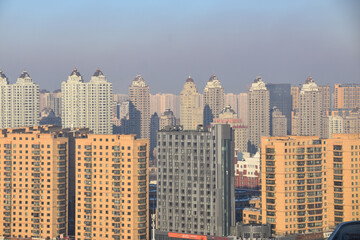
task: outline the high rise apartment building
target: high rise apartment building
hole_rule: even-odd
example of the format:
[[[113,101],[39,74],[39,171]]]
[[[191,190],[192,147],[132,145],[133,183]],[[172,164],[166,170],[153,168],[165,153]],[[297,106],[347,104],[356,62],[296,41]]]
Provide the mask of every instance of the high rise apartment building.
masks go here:
[[[298,111],[299,107],[299,98],[301,86],[291,86],[291,94],[292,100],[291,105],[292,111]]]
[[[176,124],[176,118],[173,112],[169,109],[168,109],[163,113],[164,114],[160,116],[159,121],[159,128],[160,130],[165,128],[167,126],[175,126]]]
[[[360,107],[360,84],[335,84],[335,96],[334,107],[337,109],[352,109],[358,107]]]
[[[323,116],[322,119],[322,135],[321,133],[322,138],[331,138],[333,134],[338,133],[343,133],[344,131],[344,125],[343,123],[344,121],[342,117],[337,115],[333,115],[335,116]]]
[[[289,84],[266,84],[266,88],[268,89],[270,97],[270,109],[272,109],[275,107],[285,116],[286,120],[286,125],[287,129],[285,134],[290,134],[291,132],[291,103],[292,99],[291,94],[291,85]],[[272,132],[272,118],[270,118],[270,123],[271,121],[270,128],[271,128],[270,132]]]
[[[293,131],[292,133],[293,135],[308,136],[321,136],[322,110],[322,94],[318,86],[312,78],[313,77],[308,77],[301,89],[299,95],[299,107],[297,111],[295,111],[295,115],[293,119]],[[299,129],[294,129],[296,127]]]
[[[1,171],[0,182],[0,237],[20,239],[30,238],[37,239],[52,239],[68,233],[68,139],[56,133],[41,133],[37,127],[24,129],[3,129],[0,135],[0,167]]]
[[[221,84],[216,75],[212,74],[204,89],[203,95],[204,107],[204,126],[209,126],[215,117],[216,118],[217,118],[225,106],[225,94],[224,89],[221,85]]]
[[[76,139],[76,240],[105,239],[113,239],[117,240],[128,239],[148,239],[149,230],[148,195],[148,153],[149,141],[146,139],[136,139],[136,135],[94,135],[90,134],[85,137]]]
[[[262,200],[262,224],[270,223],[273,231],[277,235],[285,235],[309,232],[321,232],[326,230],[330,216],[329,214],[325,219],[325,196],[326,194],[325,183],[326,176],[323,158],[323,148],[322,141],[316,136],[291,136],[287,137],[263,137],[261,152]]]
[[[197,90],[193,79],[189,76],[186,81],[183,89],[180,94],[180,123],[183,127],[184,130],[196,130],[198,125],[203,124],[203,110],[200,104],[200,96]]]
[[[151,115],[155,113],[155,112],[160,116],[168,109],[170,109],[178,119],[180,116],[180,96],[178,95],[167,93],[158,93],[156,94],[150,94],[150,113]]]
[[[20,127],[37,126],[39,123],[39,86],[33,82],[29,75],[27,71],[23,71],[16,83],[10,84],[7,78],[4,73],[0,69],[0,128],[13,128]]]
[[[321,96],[322,98],[321,103],[322,101],[321,112],[322,116],[328,116],[330,115],[331,103],[331,89],[329,85],[320,85],[318,86],[320,93],[321,91]]]
[[[183,131],[181,127],[168,127],[158,132],[158,167],[157,214],[157,237],[161,236],[168,237],[175,233],[197,234],[211,236],[228,236],[230,233],[230,227],[234,225],[235,221],[234,168],[234,150],[232,130],[229,125],[218,124],[213,126],[209,129],[200,126],[197,130],[187,131]]]
[[[338,224],[345,221],[360,220],[359,200],[360,180],[360,134],[334,134],[330,139],[321,139],[317,136],[264,137],[262,142],[261,157],[262,195],[262,224],[270,223],[275,234],[282,235],[321,232],[332,230]]]
[[[261,141],[261,136],[270,136],[270,99],[269,92],[266,87],[265,83],[263,81],[260,77],[256,77],[250,88],[248,92],[248,111],[249,133],[249,139],[250,145],[249,152],[256,152],[256,148],[260,147]]]
[[[327,213],[328,219],[328,223],[330,226],[334,226],[340,223],[348,221],[360,221],[360,133],[357,134],[334,134],[332,138],[326,140],[324,144],[326,148],[324,152],[326,156],[327,186],[327,201],[328,209]]]
[[[149,87],[146,83],[144,79],[138,74],[133,81],[129,88],[129,102],[130,100],[129,109],[130,133],[136,134],[138,138],[143,138],[150,139],[150,98]]]
[[[240,93],[238,94],[228,93],[226,94],[225,95],[225,106],[229,106],[229,104],[232,108],[237,114],[238,118],[240,118],[244,124],[245,125],[247,126],[248,124],[248,98],[247,93]]]
[[[108,134],[112,133],[112,116],[112,107],[113,103],[112,84],[108,82],[102,72],[98,68],[91,78],[90,82],[83,82],[83,78],[76,68],[75,68],[69,76],[67,81],[62,82],[62,128],[88,128],[95,133],[102,134]]]
[[[276,106],[272,108],[271,115],[271,136],[286,136],[288,130],[287,125],[288,123],[287,118]]]
[[[57,117],[61,117],[61,91],[59,90],[57,90],[53,92],[52,93],[47,91],[41,92],[40,93],[40,112],[52,110],[53,111],[55,116]]]
[[[349,114],[349,115],[344,117],[343,122],[344,133],[360,133],[360,108],[358,107],[353,109],[352,109]]]
[[[229,124],[232,129],[233,129],[234,133],[234,143],[235,149],[239,152],[247,152],[248,136],[248,126],[247,126],[243,124],[241,119],[237,117],[237,115],[234,110],[230,106],[226,106],[223,110],[219,115],[219,117],[213,120],[213,124]]]

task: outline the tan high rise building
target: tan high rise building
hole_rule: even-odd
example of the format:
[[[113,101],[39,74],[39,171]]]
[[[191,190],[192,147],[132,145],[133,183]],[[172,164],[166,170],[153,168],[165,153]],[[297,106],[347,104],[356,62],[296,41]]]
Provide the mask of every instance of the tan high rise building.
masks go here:
[[[323,116],[322,119],[322,132],[321,134],[322,138],[331,138],[334,133],[342,133],[344,132],[344,128],[343,123],[344,122],[342,117],[337,115],[333,115],[335,116]]]
[[[27,71],[23,71],[16,83],[10,84],[7,78],[4,73],[0,69],[0,128],[13,128],[22,127],[37,126],[39,123],[39,86],[33,82]]]
[[[204,125],[207,126],[212,122],[214,118],[217,118],[225,106],[225,94],[224,89],[221,85],[221,84],[216,75],[212,74],[204,89],[203,95],[204,103]]]
[[[297,117],[293,119],[294,126],[298,127],[297,131],[294,131],[293,134],[304,136],[321,136],[322,110],[322,96],[321,92],[318,87],[318,86],[311,77],[308,77],[301,89],[299,96],[299,107],[297,111],[295,111],[295,117]],[[296,124],[295,121],[299,121]]]
[[[231,106],[231,107],[236,113],[237,115],[238,113],[238,96],[240,95],[232,93],[227,93],[226,92],[224,100],[225,99],[224,103],[225,101],[225,106]]]
[[[291,88],[292,104],[292,111],[295,111],[299,109],[299,96],[301,87],[299,86],[292,86]]]
[[[202,109],[200,105],[200,97],[193,79],[189,76],[184,85],[184,87],[180,94],[180,125],[182,125],[184,130],[196,130],[198,125],[203,124],[203,113]]]
[[[248,125],[248,94],[246,93],[235,94],[231,93],[227,93],[226,95],[225,93],[225,106],[226,106],[230,105],[232,108],[237,114],[237,115],[242,121],[244,125]]]
[[[326,139],[321,139],[317,136],[264,137],[262,142],[261,157],[262,195],[262,223],[270,223],[275,234],[280,235],[330,231],[338,224],[345,221],[360,220],[360,169],[360,134],[333,134],[332,138]]]
[[[326,192],[324,188],[326,183],[324,182],[326,170],[323,165],[322,152],[322,141],[317,136],[290,136],[286,137],[262,137],[261,158],[262,194],[262,223],[267,223],[271,224],[273,232],[277,235],[286,235],[310,232],[321,232],[327,229],[328,219],[325,219],[325,210],[324,197]]]
[[[40,95],[40,112],[45,111],[51,110],[53,111],[55,116],[57,117],[61,117],[61,92],[62,91],[58,90],[51,93],[52,92],[41,92]]]
[[[95,133],[102,134],[109,134],[113,132],[112,119],[113,115],[112,113],[113,109],[112,107],[113,103],[112,84],[107,81],[103,73],[98,68],[91,78],[90,82],[83,82],[83,78],[76,68],[75,68],[69,76],[67,81],[62,82],[62,128],[88,128]]]
[[[331,90],[329,85],[319,85],[318,88],[321,93],[322,101],[321,99],[322,105],[321,114],[324,116],[329,116],[330,114],[331,96]]]
[[[160,116],[168,109],[170,109],[178,119],[179,115],[180,117],[180,96],[178,95],[167,93],[158,93],[154,95],[150,93],[150,113],[151,115],[155,113],[155,112]]]
[[[282,114],[280,110],[276,107],[275,106],[272,110],[272,115],[271,113],[272,121],[272,136],[286,136],[287,134],[287,120],[286,116]]]
[[[335,84],[335,102],[334,107],[337,109],[352,109],[358,107],[360,107],[360,84]]]
[[[76,139],[76,229],[76,240],[99,239],[147,239],[149,232],[149,224],[148,173],[149,141],[146,139],[136,139],[136,135],[89,135],[85,138],[80,138]]]
[[[150,98],[149,87],[146,83],[144,79],[139,75],[137,75],[129,88],[129,98],[130,102],[129,109],[130,129],[130,133],[136,134],[138,138],[143,138],[150,139]]]
[[[13,129],[3,129],[0,135],[0,167],[1,171],[0,184],[0,237],[22,239],[26,238],[41,239],[53,239],[62,235],[67,236],[68,230],[68,139],[61,136],[55,133],[42,133],[36,126],[35,128]]]
[[[250,88],[248,92],[248,112],[249,134],[249,139],[251,148],[248,150],[251,152],[256,152],[256,148],[260,147],[261,143],[261,136],[270,136],[270,101],[269,92],[266,87],[265,83],[263,81],[260,77],[256,77]]]
[[[321,109],[321,115],[326,116],[330,115],[331,99],[331,90],[329,85],[318,85],[318,89],[321,93],[321,100],[322,104]],[[300,93],[302,86],[292,86],[291,88],[292,102],[292,111],[296,111],[295,112],[299,111],[300,105]]]
[[[334,226],[342,222],[349,221],[360,221],[360,134],[333,134],[332,138],[326,140],[326,152],[327,190],[327,199],[328,209],[327,213],[329,226]]]
[[[344,117],[344,123],[343,121],[344,129],[344,133],[360,133],[360,108],[358,107],[350,111],[349,115]]]
[[[241,119],[237,117],[237,113],[233,110],[231,106],[226,106],[223,110],[219,115],[219,117],[213,120],[213,124],[229,124],[232,129],[233,129],[234,133],[234,149],[238,151],[239,152],[247,152],[248,134],[248,126],[244,125]]]
[[[176,118],[173,112],[169,109],[167,109],[161,117],[160,115],[159,122],[159,130],[161,130],[165,128],[167,126],[175,126],[176,124]]]
[[[241,120],[242,118],[243,123],[248,126],[249,125],[248,120],[249,119],[248,114],[249,110],[248,105],[248,93],[240,93],[238,96],[238,116]]]

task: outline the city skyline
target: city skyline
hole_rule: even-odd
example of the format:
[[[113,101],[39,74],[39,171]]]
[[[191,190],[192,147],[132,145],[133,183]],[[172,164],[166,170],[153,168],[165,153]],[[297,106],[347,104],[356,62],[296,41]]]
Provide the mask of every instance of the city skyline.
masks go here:
[[[12,82],[24,68],[28,71],[36,82],[45,89],[55,90],[67,76],[69,71],[75,67],[85,73],[84,78],[88,80],[93,69],[100,67],[114,86],[114,92],[125,93],[134,76],[141,74],[152,88],[152,92],[166,92],[177,93],[182,87],[184,79],[190,74],[200,89],[204,87],[210,75],[215,74],[221,79],[224,89],[231,89],[235,92],[245,92],[250,81],[259,75],[267,82],[300,84],[304,78],[310,75],[320,84],[332,84],[340,82],[352,82],[360,77],[360,64],[359,3],[355,1],[319,1],[315,2],[305,1],[292,2],[282,1],[260,2],[246,1],[225,3],[218,1],[189,3],[147,2],[142,1],[126,2],[111,1],[99,4],[94,1],[87,2],[83,1],[54,3],[42,1],[31,2],[21,1],[14,2],[5,0],[0,3],[0,31],[4,33],[0,41],[0,66]],[[96,18],[93,13],[96,8]]]

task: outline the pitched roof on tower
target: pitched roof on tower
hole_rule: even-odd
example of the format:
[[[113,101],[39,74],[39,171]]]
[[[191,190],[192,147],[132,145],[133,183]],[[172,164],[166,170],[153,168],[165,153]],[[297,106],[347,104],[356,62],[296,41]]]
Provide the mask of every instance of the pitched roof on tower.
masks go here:
[[[70,76],[74,75],[79,76],[80,76],[82,75],[78,72],[77,68],[73,68],[75,69],[71,72]]]
[[[27,77],[31,78],[30,77],[27,71],[25,69],[20,76],[19,78],[23,78]]]
[[[94,74],[92,75],[96,77],[100,76],[104,76],[104,75],[100,69],[98,68]]]

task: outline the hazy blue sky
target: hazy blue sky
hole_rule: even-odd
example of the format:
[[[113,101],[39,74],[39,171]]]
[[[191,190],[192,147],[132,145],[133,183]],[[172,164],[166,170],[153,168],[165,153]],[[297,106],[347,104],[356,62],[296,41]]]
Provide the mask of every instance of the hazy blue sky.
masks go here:
[[[53,90],[58,88],[76,66],[87,82],[98,66],[113,84],[115,92],[127,93],[129,85],[137,73],[141,74],[149,85],[152,93],[159,92],[179,93],[188,75],[192,75],[199,90],[202,91],[210,75],[214,72],[223,84],[225,92],[243,92],[257,75],[261,75],[265,82],[301,84],[310,73],[318,83],[360,82],[360,0],[300,0],[296,1],[284,0],[213,1],[205,0],[130,1],[20,0],[0,0],[0,66],[11,82],[15,82],[23,69],[27,70],[35,82],[39,84],[41,89]]]

